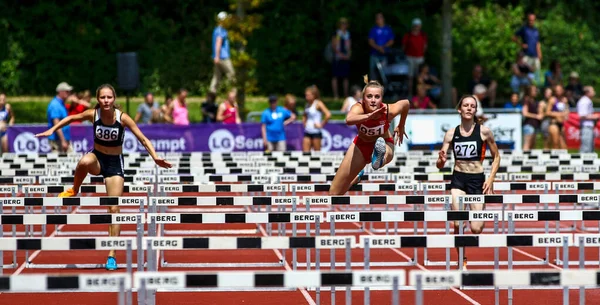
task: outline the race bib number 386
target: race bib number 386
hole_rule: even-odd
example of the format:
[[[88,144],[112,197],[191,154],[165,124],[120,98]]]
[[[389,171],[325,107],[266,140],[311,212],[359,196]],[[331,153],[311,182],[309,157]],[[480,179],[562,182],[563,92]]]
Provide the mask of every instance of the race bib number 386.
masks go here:
[[[118,128],[101,126],[96,126],[95,135],[96,133],[96,138],[106,141],[114,141],[118,140],[118,134],[119,130]]]
[[[454,143],[454,149],[456,157],[457,158],[469,158],[476,157],[478,148],[477,147],[477,143],[474,141],[468,141],[466,142]]]
[[[359,129],[361,133],[362,133],[368,136],[376,136],[383,135],[384,131],[384,125],[380,125],[375,127],[369,128],[363,125],[360,125]]]

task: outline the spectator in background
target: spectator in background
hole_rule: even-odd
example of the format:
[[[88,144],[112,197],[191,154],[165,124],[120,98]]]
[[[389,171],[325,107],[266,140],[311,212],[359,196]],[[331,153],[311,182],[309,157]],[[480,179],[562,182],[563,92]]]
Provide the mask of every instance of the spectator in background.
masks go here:
[[[91,95],[89,89],[84,91],[77,94],[70,94],[66,101],[65,106],[67,110],[68,115],[75,115],[83,112],[91,107]],[[74,121],[70,124],[81,124],[81,121]]]
[[[320,151],[322,138],[322,129],[330,118],[331,114],[328,109],[322,101],[320,101],[320,94],[318,88],[314,85],[313,85],[306,88],[305,93],[306,104],[303,119],[304,130],[303,145],[303,152],[310,152],[311,148],[315,151]]]
[[[568,102],[564,94],[564,90],[562,85],[555,85],[553,92],[553,96],[546,108],[546,116],[550,117],[550,124],[548,128],[548,132],[550,137],[550,149],[567,149],[563,131],[564,123],[567,119],[569,114],[569,109]]]
[[[527,16],[527,24],[518,29],[512,39],[521,45],[521,50],[524,54],[524,60],[531,68],[531,72],[535,72],[538,76],[541,68],[542,53],[540,39],[540,34],[537,28],[535,27],[536,15],[530,12]],[[539,80],[539,77],[535,78]]]
[[[186,100],[188,92],[187,90],[182,88],[179,91],[177,96],[169,106],[169,114],[172,119],[172,123],[175,125],[189,125],[189,115],[187,107]]]
[[[373,80],[380,79],[376,67],[379,62],[383,65],[387,65],[386,51],[393,45],[395,36],[391,27],[385,24],[385,19],[382,13],[376,13],[376,25],[372,27],[369,33],[368,40],[370,48],[369,79]]]
[[[441,81],[434,75],[429,72],[429,67],[425,62],[419,66],[419,71],[417,77],[417,85],[422,87],[426,90],[428,95],[434,99],[438,100],[441,95]]]
[[[349,82],[348,78],[350,73],[351,43],[351,38],[350,33],[348,30],[348,20],[345,18],[340,18],[337,31],[334,34],[332,38],[332,47],[334,52],[332,86],[334,97],[337,101],[339,97],[338,92],[338,79],[342,79],[343,83],[343,92],[344,96],[348,96]]]
[[[165,97],[165,101],[163,105],[160,108],[159,116],[154,120],[156,121],[166,123],[173,123],[173,120],[171,116],[170,109],[173,99],[171,95],[167,94]]]
[[[269,103],[270,107],[263,112],[261,118],[261,130],[264,148],[268,151],[286,151],[286,141],[285,126],[294,121],[296,117],[292,112],[282,107],[277,105],[278,97],[272,94],[269,98]]]
[[[509,102],[508,100],[504,106],[504,109],[507,109],[520,110],[522,109],[522,105],[520,102],[518,93],[512,93]]]
[[[224,23],[228,16],[227,12],[220,12],[217,16],[217,25],[213,31],[212,40],[212,57],[214,65],[213,77],[211,81],[209,91],[216,94],[220,82],[224,73],[229,80],[233,81],[235,77],[235,72],[230,57],[231,56],[229,39],[227,30],[223,27]]]
[[[546,110],[548,106],[553,98],[553,92],[552,88],[544,88],[543,100],[539,102],[542,106],[544,116],[541,123],[541,131],[544,145],[543,149],[550,149],[551,143],[550,135],[548,130],[550,125],[551,118],[548,116],[546,116]]]
[[[240,124],[241,122],[237,101],[236,102],[237,90],[235,89],[231,89],[223,103],[220,104],[217,111],[217,121],[221,122],[224,124]]]
[[[154,117],[156,113],[160,112],[158,103],[154,101],[154,97],[152,93],[146,93],[144,98],[144,102],[139,105],[137,109],[137,112],[134,119],[135,123],[148,124],[152,123]]]
[[[204,102],[201,106],[201,113],[203,114],[203,118],[202,122],[205,123],[211,123],[216,122],[217,111],[218,107],[216,104],[216,94],[212,92],[208,92],[206,98]]]
[[[521,52],[517,54],[516,62],[512,66],[512,70],[513,74],[512,76],[510,85],[513,93],[521,93],[523,88],[533,84],[533,75],[531,66],[524,60],[524,54],[525,53]]]
[[[418,17],[412,20],[412,30],[404,35],[402,41],[402,47],[407,60],[409,64],[409,95],[412,95],[414,81],[414,77],[418,74],[418,69],[420,64],[424,63],[424,56],[427,50],[427,35],[421,30],[422,26],[422,22]]]
[[[8,145],[7,130],[8,126],[14,125],[15,117],[11,105],[6,102],[6,93],[0,93],[0,138],[1,146],[0,144],[1,152],[2,153],[8,152]]]
[[[585,86],[583,92],[584,90],[584,95],[578,100],[577,105],[577,109],[579,117],[580,123],[580,138],[581,142],[580,147],[580,153],[590,153],[594,152],[594,128],[598,119],[600,119],[600,117],[598,114],[594,114],[593,103],[591,99],[595,96],[595,89],[591,86]]]
[[[436,106],[427,94],[427,92],[424,86],[420,85],[418,86],[417,87],[417,95],[413,96],[411,102],[413,110],[414,109],[425,109],[429,108],[434,109],[438,108]]]
[[[359,87],[355,85],[351,87],[351,93],[352,95],[347,97],[344,101],[344,102],[340,110],[343,113],[348,113],[354,104],[359,103],[362,97],[362,88]]]
[[[561,66],[559,61],[555,59],[555,60],[551,61],[550,67],[548,71],[544,74],[545,80],[545,85],[543,86],[553,88],[557,85],[562,85],[562,75]]]
[[[74,88],[65,82],[61,82],[56,88],[57,95],[51,100],[47,108],[48,128],[51,128],[69,115],[65,106],[65,102]],[[68,124],[48,137],[52,152],[66,153],[72,152],[70,126]]]
[[[570,73],[569,78],[568,84],[565,88],[565,93],[570,105],[575,105],[578,100],[583,96],[584,92],[584,91],[579,79],[579,74],[574,71]]]
[[[298,115],[298,112],[296,106],[296,98],[293,94],[289,93],[285,95],[285,98],[284,107],[292,112],[296,117],[297,119]]]
[[[487,92],[487,88],[483,85],[479,84],[474,87],[473,94],[477,103],[477,110],[475,115],[478,120],[482,123],[488,120],[484,113],[481,101],[482,100],[486,97]]]
[[[485,85],[488,88],[487,93],[487,97],[481,103],[489,107],[493,107],[495,104],[497,84],[496,80],[491,80],[488,76],[483,73],[483,68],[480,64],[476,64],[473,69],[472,74],[472,79],[468,83],[467,92],[471,93],[476,85],[481,84]]]
[[[536,136],[540,131],[541,122],[544,117],[543,109],[544,105],[540,102],[537,99],[538,88],[534,85],[530,85],[527,89],[525,96],[523,98],[522,114],[524,119],[523,122],[523,151],[528,151],[536,147]]]

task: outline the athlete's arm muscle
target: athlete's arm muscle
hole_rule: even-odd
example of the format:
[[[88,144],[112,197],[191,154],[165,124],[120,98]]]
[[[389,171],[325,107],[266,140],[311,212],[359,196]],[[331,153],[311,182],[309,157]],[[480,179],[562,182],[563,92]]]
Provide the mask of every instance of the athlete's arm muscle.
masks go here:
[[[451,142],[455,129],[456,128],[453,128],[449,130],[445,134],[442,146],[439,152],[439,155],[438,159],[436,163],[436,167],[439,169],[443,168],[447,159],[447,152]]]
[[[484,194],[493,194],[493,183],[495,179],[496,174],[499,168],[501,158],[498,149],[497,145],[494,138],[493,132],[489,128],[485,126],[481,126],[481,132],[483,139],[487,144],[490,150],[490,152],[493,158],[492,166],[490,174],[488,179],[484,185]]]

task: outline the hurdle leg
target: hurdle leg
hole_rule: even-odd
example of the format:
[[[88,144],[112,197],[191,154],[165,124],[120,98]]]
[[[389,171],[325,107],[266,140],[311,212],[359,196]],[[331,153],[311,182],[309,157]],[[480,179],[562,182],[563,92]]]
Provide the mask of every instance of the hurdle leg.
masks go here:
[[[400,300],[398,286],[399,280],[397,276],[394,276],[392,280],[392,305],[398,305],[400,304]]]
[[[498,270],[499,268],[499,251],[498,247],[494,247],[494,270]],[[494,289],[495,301],[495,305],[499,305],[499,288],[496,286]],[[494,216],[494,234],[498,234],[498,216],[496,213]]]
[[[153,240],[150,239],[146,240],[147,244],[147,258],[148,262],[147,266],[147,270],[152,271],[156,271],[154,267],[154,253],[152,245],[152,241]],[[146,304],[149,305],[153,305],[155,304],[155,300],[156,290],[154,289],[148,289],[148,290],[145,297],[146,297]]]
[[[143,225],[141,221],[141,215],[138,215],[137,218],[136,222],[137,236],[136,240],[137,244],[136,251],[137,249],[137,271],[139,272],[143,271],[144,265],[144,254],[142,248],[143,243],[142,242],[142,238],[144,229]],[[139,291],[138,294],[138,300],[140,299],[139,296]]]
[[[507,247],[508,251],[508,269],[512,271],[513,265],[513,251],[512,247]],[[513,234],[513,226],[512,213],[508,213],[508,224],[509,234]],[[508,286],[508,304],[511,305],[513,304],[513,291],[512,286]]]
[[[315,270],[318,272],[320,269],[320,249],[317,247],[315,247]],[[315,235],[318,236],[320,232],[320,220],[318,216],[317,216],[315,220]],[[320,286],[317,286],[316,289],[316,301],[315,299],[316,304],[320,304],[320,300],[321,296]],[[335,289],[335,286],[332,286],[332,289]]]
[[[584,237],[580,236],[579,237],[579,269],[581,270],[585,269],[585,260],[584,241]],[[581,305],[585,305],[585,290],[584,286],[580,286],[579,289],[579,304]]]
[[[132,241],[127,239],[126,244],[126,273],[133,277],[132,266]],[[132,290],[131,288],[127,290],[126,299],[126,303],[129,305],[133,304],[132,303]]]
[[[416,246],[414,249],[413,247],[413,263],[414,265],[418,264],[418,250]],[[418,234],[418,223],[417,221],[413,221],[414,235],[417,236]],[[413,204],[413,211],[417,211],[418,209],[416,204]]]
[[[422,280],[422,276],[421,274],[417,274],[416,277],[416,283],[415,300],[415,304],[418,305],[423,305],[423,297]]]
[[[142,278],[141,281],[141,283],[139,288],[137,291],[138,305],[146,305],[146,296],[145,298],[146,290],[146,279]],[[141,248],[141,246],[137,247],[140,248]],[[139,252],[140,252],[139,248],[138,251]]]
[[[335,269],[336,262],[335,255],[335,248],[331,248],[333,249],[330,249],[330,267],[333,272]],[[331,216],[330,223],[330,234],[331,236],[335,236],[335,223],[334,218],[335,217]],[[335,303],[335,296],[336,290],[335,292],[336,287],[332,285],[331,290],[331,304],[334,305]],[[318,251],[318,248],[317,250],[314,251]],[[318,258],[318,253],[317,256]]]
[[[450,270],[450,259],[451,261],[450,254],[450,248],[448,247],[445,248],[446,260],[446,270]],[[450,235],[450,230],[449,226],[450,224],[447,220],[445,223],[445,231],[446,235]],[[445,207],[448,212],[451,209],[450,204],[447,199],[446,201],[445,199]]]
[[[311,253],[310,248],[307,248],[306,251],[306,266],[307,270],[311,270],[311,264],[310,266],[311,260],[310,255]],[[306,236],[309,237],[310,237],[310,233],[311,229],[310,222],[307,222],[306,225]],[[305,204],[306,212],[310,212],[310,207],[309,203],[305,201]]]
[[[563,239],[563,270],[568,270],[569,268],[569,248],[568,239]],[[564,285],[563,290],[563,304],[569,304],[569,287]]]
[[[118,304],[121,305],[125,305],[125,297],[124,278],[119,278],[119,285],[118,300]]]
[[[365,270],[369,270],[370,262],[370,252],[369,241],[369,237],[367,236],[364,240],[364,268]],[[364,290],[364,305],[366,305],[370,304],[370,291],[369,287],[365,287]]]
[[[555,246],[556,256],[555,260],[556,264],[560,264],[560,248]],[[560,228],[559,221],[555,221],[555,233],[560,233]],[[556,210],[560,210],[559,202],[556,202],[555,207],[556,205]]]
[[[423,262],[426,263],[428,262],[428,251],[427,247],[424,247],[424,251]],[[427,221],[428,220],[424,219],[423,224],[423,228],[424,232],[423,235],[426,236],[427,234]],[[427,210],[427,204],[423,204],[423,212],[425,213]],[[416,260],[415,263],[416,265]]]
[[[294,271],[297,270],[297,250],[295,246],[292,250],[292,268]],[[296,237],[297,231],[297,225],[294,221],[294,223],[292,223],[292,236],[295,237]],[[296,199],[293,199],[292,202],[292,212],[296,212],[297,210]]]
[[[350,238],[346,238],[345,257],[345,267],[347,272],[351,272],[351,243],[352,243]],[[346,287],[346,303],[347,305],[351,305],[352,301],[352,296],[351,287]]]
[[[458,254],[459,254],[458,263],[458,267],[460,271],[463,271],[464,257],[464,251],[465,251],[464,247],[459,247]],[[463,221],[459,221],[459,235],[461,236],[464,234]],[[464,210],[464,205],[462,196],[458,198],[459,202],[459,210],[462,211]]]
[[[550,256],[549,251],[550,253],[550,249],[547,245],[545,248],[545,262],[548,263],[550,262]],[[544,232],[546,234],[550,233],[549,232],[549,221],[545,221]],[[548,207],[548,203],[544,203],[544,210],[548,210],[549,206]],[[600,225],[600,222],[599,223]]]

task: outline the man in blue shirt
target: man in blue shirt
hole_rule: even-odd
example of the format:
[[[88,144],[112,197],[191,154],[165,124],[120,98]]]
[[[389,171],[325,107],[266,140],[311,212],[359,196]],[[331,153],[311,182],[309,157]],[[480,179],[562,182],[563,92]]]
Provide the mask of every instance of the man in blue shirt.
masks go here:
[[[529,66],[533,67],[537,79],[539,80],[541,65],[542,55],[540,39],[540,34],[537,28],[535,27],[536,15],[530,12],[527,16],[527,24],[521,27],[512,38],[514,42],[520,43],[522,50],[525,53],[524,60]]]
[[[230,57],[230,45],[227,30],[223,27],[224,23],[228,16],[227,12],[220,12],[217,16],[217,21],[218,23],[213,32],[212,39],[212,51],[211,55],[214,63],[214,67],[213,76],[210,84],[209,91],[213,93],[217,93],[218,86],[224,73],[230,81],[233,81],[235,77],[235,72]]]
[[[283,107],[277,105],[277,97],[273,95],[269,97],[270,107],[263,112],[261,118],[262,127],[261,128],[264,147],[267,151],[286,151],[286,137],[284,127],[295,120],[296,118],[295,114]]]
[[[386,52],[394,43],[395,36],[391,27],[385,24],[385,20],[382,13],[378,13],[376,16],[376,25],[371,28],[368,39],[370,50],[370,58],[369,79],[379,79],[379,75],[376,71],[376,66],[379,61],[384,67],[387,63]]]
[[[51,128],[69,115],[64,103],[73,89],[74,88],[65,82],[61,82],[56,88],[57,95],[51,100],[47,108],[48,128]],[[48,137],[52,152],[67,153],[72,152],[70,128],[68,124]]]

